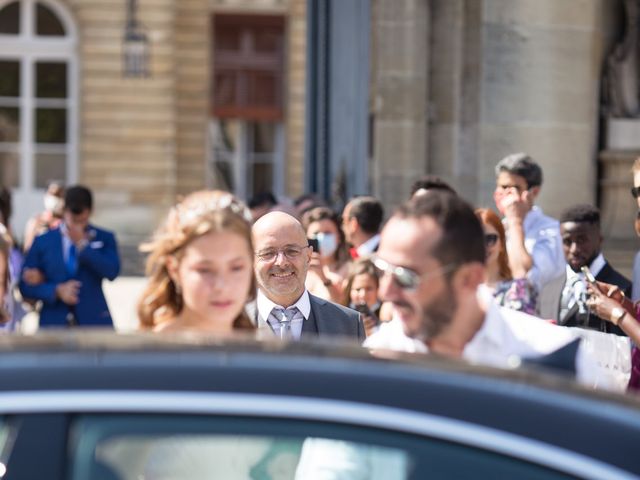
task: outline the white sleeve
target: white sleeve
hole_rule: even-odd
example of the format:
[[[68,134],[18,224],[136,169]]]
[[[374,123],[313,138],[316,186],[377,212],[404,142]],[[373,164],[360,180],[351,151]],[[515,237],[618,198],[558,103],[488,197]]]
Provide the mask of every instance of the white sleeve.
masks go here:
[[[533,247],[529,253],[532,257],[533,265],[527,274],[527,277],[531,283],[537,287],[539,291],[548,283],[564,273],[566,263],[562,249],[562,245],[559,228],[556,226],[550,226],[541,230],[537,233]]]

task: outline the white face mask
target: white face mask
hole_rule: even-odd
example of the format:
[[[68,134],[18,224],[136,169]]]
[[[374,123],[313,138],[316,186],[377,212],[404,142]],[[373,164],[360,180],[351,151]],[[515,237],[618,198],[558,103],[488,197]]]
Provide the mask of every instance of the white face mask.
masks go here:
[[[44,201],[44,206],[45,210],[53,212],[59,210],[61,210],[63,199],[49,194],[45,194]]]
[[[318,243],[319,248],[319,252],[322,257],[329,257],[333,255],[336,251],[337,247],[337,238],[335,234],[329,233],[325,233],[319,232],[316,236]]]

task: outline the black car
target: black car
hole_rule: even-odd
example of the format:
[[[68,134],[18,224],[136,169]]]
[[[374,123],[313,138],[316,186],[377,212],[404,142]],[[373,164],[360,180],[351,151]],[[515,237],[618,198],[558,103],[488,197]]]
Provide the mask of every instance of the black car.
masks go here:
[[[30,337],[4,337],[0,339],[0,414],[0,473],[6,479],[291,479],[536,478],[637,478],[640,474],[640,461],[636,456],[640,433],[640,402],[634,397],[589,391],[564,378],[530,370],[510,371],[476,367],[431,356],[371,352],[355,347],[322,344],[258,342],[246,339],[63,332]]]

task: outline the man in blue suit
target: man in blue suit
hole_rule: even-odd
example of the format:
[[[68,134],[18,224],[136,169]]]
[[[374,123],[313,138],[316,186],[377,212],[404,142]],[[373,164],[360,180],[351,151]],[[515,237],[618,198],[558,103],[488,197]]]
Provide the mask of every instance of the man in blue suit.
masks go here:
[[[25,259],[22,276],[19,287],[23,297],[42,301],[40,320],[40,327],[73,326],[114,326],[102,289],[103,278],[115,279],[119,273],[120,263],[114,233],[93,226],[88,222],[92,212],[93,201],[91,192],[88,188],[79,185],[68,188],[66,192],[62,224],[57,228],[53,229],[36,238]]]

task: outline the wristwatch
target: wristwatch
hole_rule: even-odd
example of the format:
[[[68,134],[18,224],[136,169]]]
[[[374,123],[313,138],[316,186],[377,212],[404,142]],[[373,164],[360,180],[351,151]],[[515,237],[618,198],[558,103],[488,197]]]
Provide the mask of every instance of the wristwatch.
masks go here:
[[[622,308],[618,307],[614,307],[611,312],[611,319],[613,324],[617,326],[618,326],[620,322],[627,312]]]

